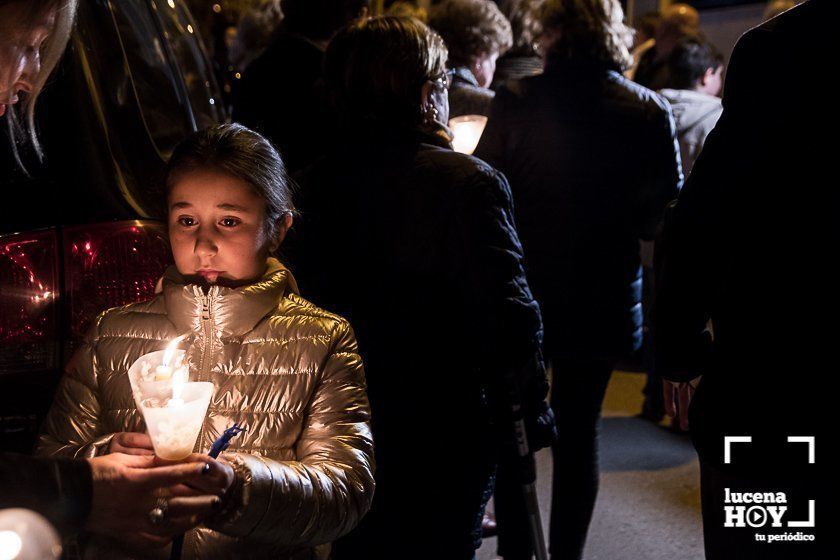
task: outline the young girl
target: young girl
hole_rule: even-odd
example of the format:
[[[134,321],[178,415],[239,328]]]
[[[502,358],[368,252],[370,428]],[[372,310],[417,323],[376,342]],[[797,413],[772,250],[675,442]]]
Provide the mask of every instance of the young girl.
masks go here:
[[[270,255],[277,250],[292,222],[293,208],[284,168],[276,150],[261,136],[239,125],[223,125],[194,134],[179,146],[170,160],[167,178],[169,235],[176,264],[165,272],[161,294],[150,301],[104,311],[71,362],[45,424],[39,447],[41,454],[87,457],[113,452],[148,454],[154,452],[133,400],[127,370],[139,356],[165,347],[168,341],[189,332],[187,356],[191,381],[212,381],[216,388],[196,449],[206,454],[213,441],[235,422],[247,427],[219,462],[196,454],[188,460],[207,462],[207,482],[200,488],[175,487],[170,494],[180,496],[214,491],[222,497],[217,513],[186,535],[183,558],[312,558],[314,545],[331,541],[352,529],[368,509],[374,488],[372,450],[364,372],[351,328],[344,319],[321,310],[298,296],[295,282],[289,271]],[[151,515],[148,525],[136,529],[147,537],[147,547],[165,546],[170,540],[161,534],[159,516]],[[116,543],[92,542],[90,547],[117,547]]]

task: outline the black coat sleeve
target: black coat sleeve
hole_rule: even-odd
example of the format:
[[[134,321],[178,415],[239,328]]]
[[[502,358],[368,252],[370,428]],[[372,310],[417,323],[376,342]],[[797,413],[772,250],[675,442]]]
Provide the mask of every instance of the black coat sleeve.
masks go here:
[[[90,511],[92,494],[92,475],[88,461],[82,460],[35,458],[22,455],[3,453],[0,456],[0,509],[9,508],[23,508],[32,510],[42,515],[63,535],[71,535],[81,529]]]
[[[506,378],[515,380],[522,393],[523,408],[538,412],[548,389],[541,353],[542,324],[539,306],[535,300],[527,283],[523,261],[523,251],[514,223],[512,199],[508,183],[502,173],[482,165],[461,194],[453,223],[450,244],[450,270],[459,271],[452,281],[457,290],[460,301],[466,304],[473,318],[479,367],[488,385],[504,387]]]

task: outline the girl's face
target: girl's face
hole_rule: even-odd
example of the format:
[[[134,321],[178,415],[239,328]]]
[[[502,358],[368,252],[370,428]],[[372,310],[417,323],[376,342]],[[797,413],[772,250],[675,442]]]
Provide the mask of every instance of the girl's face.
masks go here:
[[[26,23],[25,12],[27,2],[15,2],[0,9],[0,118],[6,113],[8,106],[17,103],[19,93],[32,91],[41,69],[40,55],[42,46],[50,34],[55,18],[54,10],[44,14],[31,23]]]
[[[178,271],[186,277],[212,284],[240,285],[257,279],[265,272],[268,254],[277,249],[291,223],[291,216],[279,227],[279,233],[273,238],[269,237],[265,202],[249,184],[237,178],[216,171],[196,171],[184,175],[170,190],[168,223],[171,246]]]

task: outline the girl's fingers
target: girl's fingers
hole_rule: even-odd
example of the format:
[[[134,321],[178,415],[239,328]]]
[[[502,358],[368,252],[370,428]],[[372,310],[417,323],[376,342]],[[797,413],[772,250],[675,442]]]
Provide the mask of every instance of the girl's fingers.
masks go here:
[[[121,444],[127,447],[141,448],[146,449],[153,450],[152,440],[148,434],[131,432],[123,432],[120,441]]]
[[[130,455],[141,456],[154,456],[154,451],[143,448],[123,447],[118,447],[114,451]]]

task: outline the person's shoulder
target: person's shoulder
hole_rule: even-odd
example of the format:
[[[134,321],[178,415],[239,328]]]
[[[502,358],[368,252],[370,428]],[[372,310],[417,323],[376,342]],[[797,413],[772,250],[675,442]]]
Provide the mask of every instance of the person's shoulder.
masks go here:
[[[667,99],[662,95],[629,79],[621,73],[616,71],[609,71],[608,76],[608,82],[613,99],[626,109],[631,110],[635,109],[641,113],[655,120],[659,120],[663,118],[670,118],[671,108]]]
[[[551,86],[547,84],[548,78],[544,73],[507,81],[499,87],[496,94],[496,98],[503,102],[518,103],[526,103],[528,98]]]
[[[321,308],[298,294],[289,292],[282,298],[266,323],[269,333],[262,333],[274,338],[288,339],[309,338],[321,338],[327,340],[335,337],[339,333],[350,329],[350,325],[346,318]]]
[[[152,299],[111,308],[100,313],[94,321],[93,333],[96,339],[117,337],[122,338],[128,337],[135,338],[156,338],[155,334],[169,325],[166,313],[163,295],[156,295]]]
[[[418,153],[419,164],[431,167],[436,172],[451,179],[451,182],[469,184],[482,181],[497,181],[501,173],[486,162],[474,156],[457,152],[453,150],[436,146],[425,145]]]

